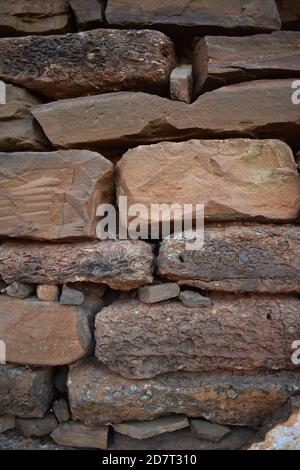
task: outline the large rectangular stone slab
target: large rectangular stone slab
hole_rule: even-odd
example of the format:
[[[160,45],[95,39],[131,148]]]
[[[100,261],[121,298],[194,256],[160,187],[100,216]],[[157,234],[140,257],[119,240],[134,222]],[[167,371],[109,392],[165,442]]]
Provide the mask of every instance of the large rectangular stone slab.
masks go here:
[[[9,282],[16,280],[21,280],[38,284],[60,284],[80,282],[90,282],[98,284],[105,284],[115,289],[130,290],[153,281],[152,274],[154,258],[151,245],[141,241],[119,241],[88,242],[67,244],[61,243],[57,244],[45,243],[4,242],[0,247],[0,275]]]
[[[205,239],[203,248],[199,250],[186,250],[186,240],[164,240],[160,246],[159,267],[160,275],[172,280],[177,280],[181,284],[200,288],[205,290],[237,292],[285,293],[294,292],[300,293],[300,226],[294,226],[252,225],[248,226],[226,225],[226,226],[205,227]]]
[[[300,338],[300,319],[299,315],[300,301],[296,296],[269,296],[251,295],[247,296],[225,295],[215,293],[210,296],[213,305],[194,308],[187,307],[176,301],[168,301],[153,305],[143,304],[136,300],[116,302],[106,307],[97,315],[95,327],[96,350],[95,354],[98,360],[117,373],[125,377],[139,379],[150,378],[163,373],[183,371],[196,372],[228,370],[237,371],[241,370],[250,372],[262,370],[291,369],[297,367],[292,362],[292,343]]]
[[[12,416],[16,416],[22,418],[42,418],[49,408],[53,393],[53,370],[50,368],[42,368],[18,367],[15,365],[8,364],[6,365],[0,365],[0,415],[4,414]]]
[[[113,165],[101,155],[87,151],[78,151],[74,150],[43,153],[0,153],[0,236],[29,238],[40,240],[55,240],[79,238],[96,238],[96,212],[98,205],[113,202]]]
[[[125,422],[135,420],[141,421],[169,415],[174,413],[181,414],[191,417],[204,417],[210,421],[223,424],[244,425],[259,425],[267,415],[277,410],[294,394],[300,392],[299,372],[288,371],[245,375],[241,373],[232,374],[228,372],[205,374],[180,373],[163,375],[147,380],[126,379],[110,371],[100,364],[90,359],[80,364],[76,364],[70,368],[68,383],[69,396],[72,414],[74,419],[78,419],[89,425],[94,425]]]
[[[56,302],[41,302],[34,298],[24,299],[15,299],[5,296],[0,296],[0,339],[6,343],[6,358],[7,362],[26,365],[51,366],[65,365],[75,361],[90,352],[92,339],[89,323],[89,313],[81,308],[62,305]]]
[[[7,39],[0,39],[0,55],[2,59],[0,66],[0,79],[26,88],[51,99],[72,98],[80,96],[92,95],[123,90],[142,91],[168,95],[170,74],[176,63],[174,48],[172,41],[162,33],[155,31],[136,31],[101,29],[93,31],[45,37],[35,36]]]

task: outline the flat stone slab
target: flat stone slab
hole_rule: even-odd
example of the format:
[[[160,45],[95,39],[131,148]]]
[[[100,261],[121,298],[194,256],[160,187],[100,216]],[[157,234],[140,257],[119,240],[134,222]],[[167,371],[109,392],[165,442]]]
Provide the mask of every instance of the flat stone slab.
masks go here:
[[[165,283],[163,284],[151,285],[140,287],[138,291],[138,297],[141,302],[150,304],[174,298],[179,296],[180,292],[180,289],[177,283]]]
[[[202,439],[207,440],[214,442],[218,442],[222,440],[225,436],[231,432],[230,428],[214,423],[210,423],[210,422],[198,419],[193,419],[190,421],[191,425],[191,429],[193,433]]]
[[[52,433],[58,426],[58,422],[53,414],[47,414],[42,418],[20,419],[17,420],[17,428],[24,436],[29,437],[33,436],[38,437],[48,435]]]
[[[103,426],[98,428],[88,427],[80,423],[72,422],[64,423],[59,425],[51,435],[52,439],[58,444],[63,446],[67,446],[85,448],[107,449],[108,437],[108,427]]]
[[[120,433],[136,439],[146,439],[160,434],[172,432],[189,427],[189,422],[187,418],[182,416],[177,416],[173,415],[175,416],[171,416],[160,418],[155,419],[157,420],[146,421],[142,421],[130,422],[118,424],[114,426],[114,430]]]

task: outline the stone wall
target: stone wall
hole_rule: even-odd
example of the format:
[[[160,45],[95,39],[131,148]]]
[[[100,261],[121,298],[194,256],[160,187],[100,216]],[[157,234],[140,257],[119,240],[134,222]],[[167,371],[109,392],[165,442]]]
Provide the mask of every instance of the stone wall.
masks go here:
[[[6,84],[5,100],[0,106],[0,341],[6,348],[6,363],[0,366],[0,448],[40,448],[38,438],[48,435],[47,448],[156,449],[236,449],[248,447],[255,439],[263,440],[266,420],[288,406],[296,414],[295,396],[300,395],[300,369],[292,358],[294,342],[300,341],[300,182],[296,162],[300,157],[300,105],[292,99],[296,79],[300,80],[300,2],[292,0],[201,0],[190,2],[183,0],[50,0],[0,0],[0,80]],[[205,239],[203,249],[187,251],[185,240],[97,240],[97,207],[101,204],[117,204],[119,196],[127,196],[130,204],[172,203],[205,205]],[[260,448],[272,447],[270,434]],[[292,447],[297,439],[291,425]]]

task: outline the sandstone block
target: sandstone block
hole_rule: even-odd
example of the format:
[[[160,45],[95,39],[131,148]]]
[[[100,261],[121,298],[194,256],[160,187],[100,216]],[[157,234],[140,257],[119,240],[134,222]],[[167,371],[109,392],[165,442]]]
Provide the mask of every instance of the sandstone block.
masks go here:
[[[21,299],[25,299],[33,294],[35,290],[35,286],[28,284],[26,284],[16,281],[11,284],[1,291],[1,293],[6,293],[8,296]]]
[[[58,422],[61,423],[69,421],[70,417],[70,413],[68,405],[66,401],[62,398],[58,400],[53,404],[53,411]]]
[[[193,419],[189,422],[191,423],[191,428],[192,432],[200,438],[206,440],[217,442],[221,441],[225,436],[231,432],[230,428],[206,421],[197,419]]]
[[[140,287],[138,291],[138,295],[140,302],[146,303],[150,304],[174,298],[179,296],[180,292],[179,286],[175,283],[165,283],[163,284],[151,285]]]
[[[53,414],[48,414],[42,418],[24,419],[17,419],[17,428],[24,436],[29,437],[34,436],[38,437],[43,436],[50,434],[57,428],[58,424],[56,419]]]
[[[170,89],[171,99],[176,101],[180,101],[184,102],[188,104],[191,103],[192,98],[193,94],[193,73],[192,66],[184,64],[175,68],[172,72],[170,76]]]
[[[160,434],[172,432],[189,427],[189,422],[187,418],[183,416],[177,416],[173,415],[175,416],[170,416],[156,419],[151,421],[140,421],[130,422],[118,424],[114,426],[115,431],[133,438],[138,439],[146,439]]]
[[[179,298],[184,305],[191,308],[196,307],[202,306],[207,307],[211,306],[211,301],[209,297],[202,296],[200,293],[193,291],[186,290],[181,292]]]
[[[73,422],[65,423],[59,425],[55,431],[51,435],[52,439],[59,445],[67,446],[88,448],[107,449],[108,433],[108,427],[88,427],[82,424]]]
[[[14,416],[0,416],[0,434],[6,432],[6,431],[14,429],[16,424],[15,420],[16,421]]]
[[[95,28],[101,26],[102,20],[100,0],[70,0],[69,3],[75,17],[76,24],[78,29],[82,31],[83,30],[87,30]]]
[[[59,299],[59,290],[58,286],[54,285],[47,285],[43,284],[45,285],[39,285],[37,288],[37,296],[39,300],[44,301],[53,302],[57,302]]]
[[[286,29],[299,30],[300,26],[300,4],[299,0],[276,0],[277,5],[281,19],[283,27]]]
[[[60,303],[64,305],[74,305],[74,306],[83,304],[84,302],[84,294],[80,291],[71,287],[64,285],[62,289],[62,293],[60,299]]]
[[[113,165],[101,155],[87,151],[75,151],[62,151],[46,153],[0,153],[0,163],[1,167],[0,186],[1,195],[0,200],[0,234],[4,236],[48,240],[70,239],[78,237],[96,238],[96,209],[99,204],[111,202],[113,189]]]

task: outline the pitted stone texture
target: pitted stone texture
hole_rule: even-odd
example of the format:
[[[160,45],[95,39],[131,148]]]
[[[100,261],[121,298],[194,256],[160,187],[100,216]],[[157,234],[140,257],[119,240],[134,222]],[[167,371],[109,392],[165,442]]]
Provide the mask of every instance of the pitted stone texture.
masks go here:
[[[280,408],[294,394],[299,393],[300,388],[299,371],[287,371],[268,373],[260,373],[256,375],[238,373],[234,374],[228,372],[205,374],[181,373],[161,375],[148,380],[125,379],[90,359],[82,363],[78,363],[71,367],[68,380],[69,398],[73,419],[78,419],[89,425],[116,423],[135,420],[148,420],[176,413],[196,418],[203,417],[213,422],[222,424],[245,425],[258,425],[262,423],[266,416]]]
[[[212,306],[191,309],[176,301],[168,301],[152,305],[143,304],[135,300],[114,303],[102,309],[96,318],[95,332],[96,348],[95,354],[98,360],[123,377],[141,379],[150,378],[163,373],[183,371],[194,372],[223,370],[244,371],[291,369],[297,367],[291,362],[292,343],[300,337],[300,319],[299,315],[300,301],[296,296],[269,296],[251,295],[247,296],[225,295],[215,293],[211,296]]]
[[[151,245],[141,241],[133,241],[124,240],[120,241],[87,242],[79,243],[61,243],[57,244],[47,243],[5,242],[0,245],[0,275],[9,282],[17,280],[24,282],[62,284],[80,282],[89,282],[108,285],[114,289],[127,291],[148,283],[151,283],[153,279],[152,274],[154,259]]]
[[[273,225],[251,225],[247,226],[231,225],[224,226],[205,226],[203,249],[188,250],[186,242],[190,240],[165,240],[161,243],[159,259],[159,272],[161,276],[171,280],[177,280],[182,285],[208,290],[235,292],[287,293],[300,293],[300,228],[296,225],[277,226]]]

